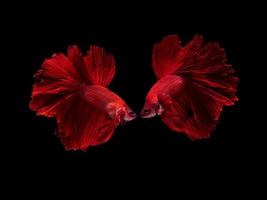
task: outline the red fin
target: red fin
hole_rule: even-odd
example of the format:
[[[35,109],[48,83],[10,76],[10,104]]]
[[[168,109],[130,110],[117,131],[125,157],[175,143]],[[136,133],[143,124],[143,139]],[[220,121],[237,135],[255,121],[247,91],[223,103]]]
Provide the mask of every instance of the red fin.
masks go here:
[[[177,58],[179,55],[180,49],[181,49],[179,37],[176,35],[170,35],[166,37],[162,40],[162,41],[154,45],[152,57],[152,65],[155,75],[159,78],[163,77],[163,76],[171,74],[177,67],[179,63],[177,62]]]
[[[183,132],[187,134],[192,140],[204,138],[208,138],[215,127],[219,118],[221,112],[224,105],[229,105],[233,102],[229,99],[225,97],[214,91],[210,91],[206,88],[198,85],[192,84],[188,84],[187,87],[182,94],[180,94],[176,97],[163,98],[160,94],[158,98],[165,110],[161,117],[164,123],[171,129],[176,132]],[[172,102],[167,104],[166,102]]]
[[[112,80],[115,73],[115,61],[112,55],[105,52],[104,49],[96,46],[92,45],[89,50],[88,55],[84,57],[84,61],[86,65],[87,71],[87,75],[92,84],[98,85],[105,86],[109,85]]]
[[[75,102],[74,104],[70,106],[66,109],[59,112],[57,116],[57,119],[59,126],[57,133],[65,147],[66,150],[86,150],[89,146],[98,145],[103,143],[109,140],[113,133],[116,127],[115,121],[104,114],[104,113],[91,106],[85,101],[82,99],[80,99],[79,102]]]
[[[50,58],[45,60],[43,64],[42,65],[42,69],[41,69],[36,73],[35,78],[40,81],[44,79],[57,81],[61,81],[63,83],[69,84],[73,84],[81,81],[80,78],[79,74],[76,70],[76,69],[71,62],[64,54],[60,53],[59,54],[55,54]]]
[[[38,115],[43,115],[48,117],[52,117],[55,115],[55,111],[57,107],[63,104],[73,97],[78,90],[77,88],[79,84],[80,80],[80,76],[79,75],[72,64],[69,59],[62,54],[57,54],[49,59],[45,60],[42,65],[42,69],[39,70],[35,76],[37,83],[34,84],[32,94],[32,99],[30,103],[30,108],[35,111],[36,110]]]
[[[164,110],[164,111],[161,116],[161,118],[166,125],[171,129],[176,132],[183,132],[183,128],[185,123],[189,118],[190,117],[188,111],[187,113],[186,105],[188,105],[184,102],[183,101],[179,102],[173,99],[169,96],[160,94],[158,97],[159,102],[162,106]]]
[[[83,82],[88,84],[93,84],[89,82],[91,81],[89,79],[88,81],[86,68],[83,57],[81,50],[77,47],[79,46],[74,45],[73,46],[69,46],[68,51],[68,57],[72,63],[75,68],[76,68],[80,75]]]

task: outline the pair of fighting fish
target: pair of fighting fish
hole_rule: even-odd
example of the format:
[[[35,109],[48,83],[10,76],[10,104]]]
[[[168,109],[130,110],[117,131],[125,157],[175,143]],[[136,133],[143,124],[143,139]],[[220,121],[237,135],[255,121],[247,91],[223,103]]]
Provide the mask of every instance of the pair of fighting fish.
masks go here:
[[[67,56],[61,53],[56,54],[44,61],[41,68],[35,75],[36,81],[33,87],[32,96],[30,107],[33,111],[37,111],[37,115],[56,118],[58,125],[56,132],[64,146],[66,150],[85,150],[90,146],[98,145],[107,142],[111,137],[116,127],[136,118],[136,114],[132,111],[122,98],[107,88],[115,74],[115,61],[112,55],[105,52],[103,48],[91,45],[88,54],[83,56],[78,46],[69,46]],[[152,59],[153,70],[158,80],[152,87],[147,95],[144,107],[140,114],[142,118],[149,118],[159,115],[164,123],[173,131],[185,133],[192,140],[209,137],[211,132],[215,127],[223,107],[232,105],[239,99],[235,96],[238,78],[234,76],[234,71],[227,62],[225,51],[216,42],[204,44],[201,36],[197,35],[185,46],[181,46],[178,35],[170,35],[154,45]]]

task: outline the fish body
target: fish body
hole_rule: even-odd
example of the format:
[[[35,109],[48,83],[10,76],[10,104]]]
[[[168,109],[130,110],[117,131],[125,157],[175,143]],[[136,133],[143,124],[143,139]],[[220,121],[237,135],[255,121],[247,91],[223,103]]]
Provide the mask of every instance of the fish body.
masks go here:
[[[63,144],[66,150],[86,150],[88,147],[98,145],[107,142],[111,137],[115,129],[118,125],[123,124],[136,118],[136,114],[132,111],[122,98],[107,88],[115,74],[115,61],[112,55],[105,52],[103,48],[92,45],[87,55],[83,56],[80,50],[77,46],[69,46],[67,57],[63,53],[55,54],[50,58],[45,60],[41,68],[35,75],[36,82],[33,87],[32,96],[30,107],[32,110],[37,112],[37,115],[49,117],[55,117],[58,125],[56,133]]]
[[[172,130],[178,133],[184,133],[192,140],[210,137],[211,132],[214,130],[219,119],[223,106],[232,106],[238,99],[236,95],[236,90],[238,79],[234,74],[234,69],[227,62],[226,55],[224,49],[220,47],[218,43],[210,43],[204,44],[203,38],[197,34],[189,43],[181,47],[181,41],[177,35],[170,35],[154,45],[152,57],[152,68],[158,80],[151,88],[147,94],[145,103],[140,115],[144,118],[150,118],[159,115],[164,123]]]

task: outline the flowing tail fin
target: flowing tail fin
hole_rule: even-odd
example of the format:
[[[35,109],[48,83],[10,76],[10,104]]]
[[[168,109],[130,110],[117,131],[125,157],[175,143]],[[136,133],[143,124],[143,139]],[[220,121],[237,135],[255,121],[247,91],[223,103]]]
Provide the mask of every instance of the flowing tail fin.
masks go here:
[[[173,130],[177,132],[185,132],[192,139],[205,138],[209,137],[211,132],[215,127],[220,115],[223,106],[231,106],[238,100],[236,93],[238,78],[234,76],[234,70],[231,65],[227,64],[227,59],[224,49],[220,47],[218,43],[211,43],[203,44],[203,39],[201,36],[197,35],[187,44],[184,47],[180,45],[180,41],[177,35],[171,35],[166,37],[159,43],[155,44],[153,51],[152,64],[154,72],[159,79],[168,75],[175,75],[183,77],[186,81],[186,86],[183,93],[171,98],[169,97],[160,96],[159,99],[163,105],[167,108],[165,113],[162,116],[163,121]]]
[[[86,150],[87,146],[100,144],[108,140],[111,136],[115,128],[115,125],[113,121],[105,116],[105,114],[98,110],[83,99],[80,94],[82,84],[92,85],[96,84],[98,85],[107,86],[111,81],[115,73],[115,64],[113,56],[108,54],[101,48],[92,45],[87,56],[83,57],[82,53],[77,46],[71,46],[68,50],[68,54],[67,58],[63,53],[56,54],[50,58],[45,60],[40,69],[35,76],[36,82],[33,87],[32,94],[32,98],[30,104],[30,109],[37,112],[37,115],[49,117],[56,117],[58,124],[57,133],[64,145],[66,150],[74,150],[79,149]]]

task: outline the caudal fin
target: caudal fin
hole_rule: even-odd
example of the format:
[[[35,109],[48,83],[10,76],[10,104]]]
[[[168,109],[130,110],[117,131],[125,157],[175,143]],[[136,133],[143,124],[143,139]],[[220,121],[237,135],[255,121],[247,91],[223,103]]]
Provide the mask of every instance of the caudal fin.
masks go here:
[[[211,43],[203,44],[203,39],[201,36],[197,35],[187,44],[184,47],[180,45],[180,41],[177,35],[172,35],[166,37],[159,43],[154,46],[153,52],[152,63],[155,74],[159,78],[169,75],[176,75],[182,77],[186,80],[186,87],[181,94],[166,101],[166,97],[160,97],[162,105],[167,103],[165,102],[172,102],[171,104],[165,105],[168,108],[162,116],[163,121],[173,130],[177,132],[184,132],[188,134],[190,138],[194,139],[201,138],[207,138],[215,127],[223,107],[232,105],[238,100],[236,93],[238,78],[234,74],[234,70],[231,65],[227,64],[227,59],[224,49],[220,47],[218,43]]]
[[[48,117],[54,117],[59,107],[68,105],[68,102],[73,98],[78,95],[79,87],[80,81],[81,83],[80,75],[77,71],[74,66],[69,59],[62,53],[53,55],[51,58],[45,60],[40,70],[36,73],[34,77],[36,82],[33,87],[32,94],[32,98],[30,104],[30,108],[34,111],[36,111],[38,115],[42,115]]]

